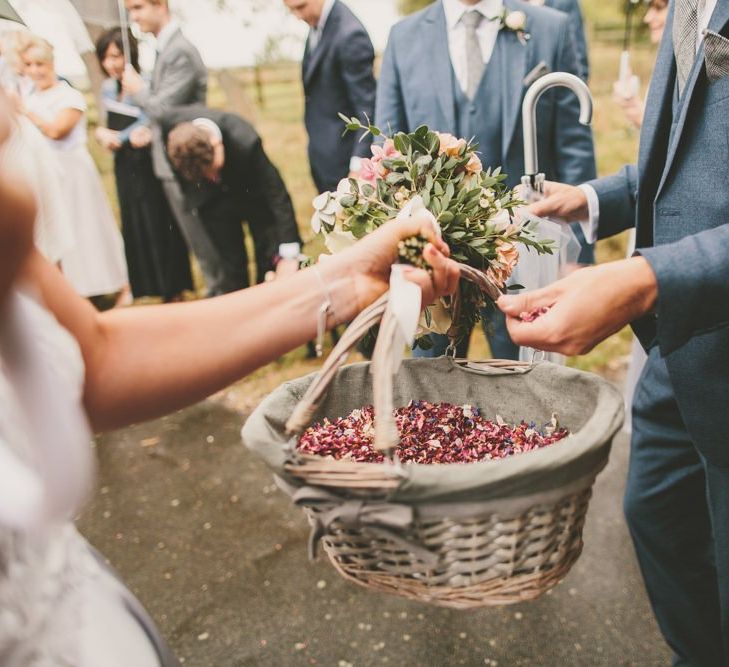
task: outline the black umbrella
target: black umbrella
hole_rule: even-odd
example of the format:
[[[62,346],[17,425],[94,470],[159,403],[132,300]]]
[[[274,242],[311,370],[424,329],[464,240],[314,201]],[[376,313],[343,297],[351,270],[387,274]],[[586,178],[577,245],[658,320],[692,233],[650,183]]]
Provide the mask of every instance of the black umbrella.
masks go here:
[[[25,25],[24,22],[15,10],[10,4],[7,0],[0,0],[0,19],[11,20]]]

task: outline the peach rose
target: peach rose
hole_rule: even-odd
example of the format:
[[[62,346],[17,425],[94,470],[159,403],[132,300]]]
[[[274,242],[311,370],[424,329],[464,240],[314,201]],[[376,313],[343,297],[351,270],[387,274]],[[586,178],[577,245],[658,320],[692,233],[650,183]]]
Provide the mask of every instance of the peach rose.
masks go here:
[[[463,139],[456,138],[454,135],[447,133],[436,133],[440,141],[439,154],[445,154],[451,157],[457,157],[466,146],[467,142]]]
[[[499,287],[503,287],[508,279],[511,275],[518,262],[519,256],[518,250],[513,242],[497,241],[496,251],[497,255],[496,259],[492,261],[486,273]]]
[[[474,153],[472,153],[468,162],[465,168],[467,173],[472,174],[477,174],[481,173],[483,169],[481,161],[479,157]]]

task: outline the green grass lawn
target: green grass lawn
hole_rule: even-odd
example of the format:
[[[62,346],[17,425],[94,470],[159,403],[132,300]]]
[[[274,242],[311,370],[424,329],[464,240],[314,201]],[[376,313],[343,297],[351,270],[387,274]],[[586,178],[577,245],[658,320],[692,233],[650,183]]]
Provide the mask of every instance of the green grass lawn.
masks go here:
[[[306,252],[316,258],[324,246],[313,234],[309,224],[314,187],[311,181],[306,154],[306,136],[303,125],[303,96],[299,76],[299,63],[283,63],[263,69],[260,74],[263,103],[259,101],[252,70],[237,70],[211,73],[209,105],[242,113],[255,125],[263,140],[267,152],[282,174],[292,197]],[[592,72],[590,84],[595,103],[593,120],[599,175],[610,174],[624,164],[635,160],[637,154],[638,132],[631,127],[612,99],[612,86],[617,74],[621,44],[613,39],[620,31],[611,32],[608,39],[595,39],[594,26],[609,24],[619,27],[621,20],[620,3],[584,0],[582,4],[588,29]],[[304,352],[300,349],[289,354],[240,383],[229,392],[238,405],[246,406],[284,380],[308,372],[319,364],[304,360]],[[622,365],[629,351],[631,333],[626,329],[607,340],[585,357],[569,359],[571,365],[598,372],[613,372]],[[649,80],[655,53],[642,37],[632,49],[634,70],[639,76],[644,89]],[[623,258],[626,250],[626,239],[622,236],[599,242],[597,252],[600,262]],[[111,160],[92,139],[90,145],[111,198],[115,201]],[[472,340],[472,357],[487,356],[488,348],[482,333],[477,329]]]

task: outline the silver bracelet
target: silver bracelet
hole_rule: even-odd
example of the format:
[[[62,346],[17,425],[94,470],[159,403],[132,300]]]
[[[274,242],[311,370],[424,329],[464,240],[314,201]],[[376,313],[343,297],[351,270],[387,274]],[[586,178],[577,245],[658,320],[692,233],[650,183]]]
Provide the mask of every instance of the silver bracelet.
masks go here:
[[[315,345],[316,357],[320,359],[323,355],[323,348],[324,336],[326,329],[327,318],[330,314],[335,320],[333,306],[333,302],[328,288],[320,273],[317,264],[311,267],[319,282],[321,289],[325,296],[325,300],[318,309],[317,320],[317,335]]]

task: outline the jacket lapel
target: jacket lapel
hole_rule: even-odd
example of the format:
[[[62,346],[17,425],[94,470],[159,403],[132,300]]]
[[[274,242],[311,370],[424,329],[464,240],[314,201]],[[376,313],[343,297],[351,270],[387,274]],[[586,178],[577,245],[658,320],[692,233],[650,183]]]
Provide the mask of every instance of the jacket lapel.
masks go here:
[[[304,87],[308,86],[312,78],[332,44],[332,36],[336,33],[340,19],[339,8],[339,2],[337,0],[332,7],[321,35],[315,48],[309,52],[308,62],[305,68],[303,79]]]
[[[642,126],[643,130],[641,134],[638,167],[641,182],[651,155],[656,147],[656,141],[662,124],[661,119],[671,118],[671,110],[675,80],[675,63],[671,38],[674,3],[671,3],[662,40],[657,57],[657,64],[650,84],[645,106],[645,115]],[[666,124],[670,129],[670,121]],[[662,131],[668,131],[665,127]]]
[[[159,86],[163,68],[164,68],[164,59],[169,52],[174,51],[176,42],[182,34],[181,30],[179,28],[173,32],[162,51],[157,52],[152,73],[152,88],[156,90]]]
[[[453,71],[448,42],[447,26],[444,11],[441,2],[437,2],[424,15],[423,43],[432,45],[429,51],[429,67],[424,70],[445,119],[444,127],[451,128],[455,126],[455,115],[453,93]]]
[[[670,141],[665,168],[656,194],[660,192],[670,172],[676,154],[692,103],[692,98],[698,79],[704,72],[704,45],[703,40],[697,52],[693,66],[683,92],[678,119]],[[719,32],[729,20],[729,2],[723,2],[719,0],[709,23],[709,29]],[[666,32],[670,32],[667,24]]]
[[[505,163],[507,154],[521,115],[521,106],[524,86],[523,81],[527,73],[529,40],[522,43],[514,32],[501,30],[498,35],[494,50],[501,48],[502,106],[502,158]],[[510,2],[506,2],[505,6],[508,11],[514,10]],[[527,22],[526,31],[529,27]]]

